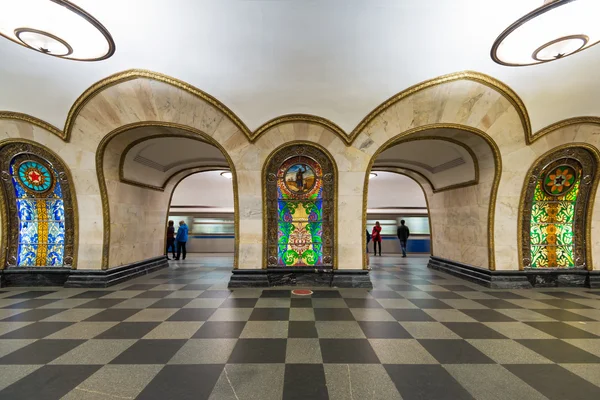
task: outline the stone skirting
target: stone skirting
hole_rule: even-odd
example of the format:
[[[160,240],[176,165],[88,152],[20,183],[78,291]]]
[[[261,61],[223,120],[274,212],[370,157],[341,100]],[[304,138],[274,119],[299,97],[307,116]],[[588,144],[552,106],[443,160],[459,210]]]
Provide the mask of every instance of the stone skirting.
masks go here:
[[[78,270],[62,268],[11,268],[0,271],[0,287],[51,286],[55,286],[90,288],[105,288],[145,274],[150,273],[169,266],[165,256],[161,256],[142,261],[106,270]]]
[[[454,261],[432,256],[429,261],[428,267],[494,289],[514,289],[538,287],[585,287],[596,288],[600,287],[600,271],[572,270],[527,270],[523,271],[515,270],[492,271]]]
[[[270,268],[266,269],[256,269],[254,270],[242,269],[233,270],[228,287],[233,288],[264,287],[288,286],[323,287],[352,288],[373,288],[372,284],[370,280],[368,271],[364,270],[343,270],[295,268]]]
[[[160,269],[168,267],[166,256],[161,256],[105,270],[72,270],[67,281],[64,286],[74,288],[78,287],[101,288],[107,287],[147,274],[151,273]]]

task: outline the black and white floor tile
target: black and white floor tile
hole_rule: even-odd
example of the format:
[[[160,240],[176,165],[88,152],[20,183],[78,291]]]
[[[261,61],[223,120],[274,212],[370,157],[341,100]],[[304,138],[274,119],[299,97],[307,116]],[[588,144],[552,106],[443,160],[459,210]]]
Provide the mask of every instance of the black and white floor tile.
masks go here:
[[[357,399],[453,400],[468,399],[600,399],[600,290],[574,289],[491,290],[426,268],[427,258],[378,257],[372,261],[374,290],[350,289],[314,289],[312,296],[294,296],[287,288],[227,290],[231,257],[195,257],[153,274],[108,289],[18,288],[0,289],[0,399],[234,399]]]

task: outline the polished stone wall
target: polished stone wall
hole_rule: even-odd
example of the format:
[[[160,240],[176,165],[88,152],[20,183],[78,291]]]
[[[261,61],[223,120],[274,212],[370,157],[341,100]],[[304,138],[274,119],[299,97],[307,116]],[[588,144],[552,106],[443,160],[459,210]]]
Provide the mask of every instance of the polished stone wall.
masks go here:
[[[247,132],[218,106],[180,87],[148,78],[136,78],[114,84],[97,91],[74,115],[69,143],[33,123],[11,119],[0,119],[0,138],[24,138],[37,141],[61,156],[71,171],[78,200],[79,228],[79,268],[88,269],[117,266],[163,254],[163,233],[170,191],[175,179],[161,192],[125,184],[118,180],[118,157],[123,148],[134,139],[125,135],[103,144],[112,132],[145,123],[162,123],[177,124],[203,134],[221,146],[235,171],[238,199],[239,234],[238,267],[244,269],[262,268],[263,264],[263,226],[261,172],[267,156],[282,144],[297,140],[320,144],[333,155],[338,169],[338,268],[362,269],[364,195],[367,170],[376,154],[399,138],[424,132],[430,136],[433,129],[463,128],[473,131],[459,139],[469,144],[479,158],[480,179],[477,185],[428,195],[431,209],[435,255],[484,268],[517,269],[519,265],[517,233],[518,207],[526,172],[538,156],[560,144],[577,141],[598,146],[599,129],[597,125],[581,124],[557,130],[527,146],[528,125],[523,123],[523,115],[500,90],[473,80],[459,79],[424,88],[400,99],[369,120],[350,145],[333,130],[318,123],[302,121],[276,123],[251,142]],[[593,243],[600,241],[600,225],[594,224]],[[100,186],[97,170],[100,161],[105,181]],[[482,135],[497,147],[498,154],[494,155],[488,142],[480,140]],[[104,227],[105,209],[110,211],[110,224]],[[487,249],[492,243],[495,247],[490,259]],[[594,256],[600,256],[600,246],[594,246]],[[594,222],[600,217],[597,206],[594,212]],[[106,186],[103,211],[103,185]],[[487,233],[493,220],[491,235]],[[105,147],[105,153],[96,154]]]

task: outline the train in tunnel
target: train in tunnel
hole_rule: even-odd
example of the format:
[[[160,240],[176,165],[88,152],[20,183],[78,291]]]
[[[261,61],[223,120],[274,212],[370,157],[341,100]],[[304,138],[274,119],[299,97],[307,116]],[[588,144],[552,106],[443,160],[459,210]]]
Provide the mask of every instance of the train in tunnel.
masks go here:
[[[235,240],[235,225],[233,213],[213,212],[197,208],[171,207],[168,219],[174,221],[176,227],[179,221],[185,221],[189,228],[189,238],[187,244],[187,251],[193,253],[233,253]],[[425,254],[430,254],[431,244],[429,218],[426,214],[408,213],[404,210],[401,214],[387,209],[384,213],[374,212],[367,213],[367,228],[370,233],[377,220],[382,225],[382,254],[401,254],[400,245],[396,235],[396,230],[403,218],[412,233],[407,244],[408,253]],[[373,251],[372,243],[369,243],[369,252]],[[344,234],[339,231],[338,235]]]

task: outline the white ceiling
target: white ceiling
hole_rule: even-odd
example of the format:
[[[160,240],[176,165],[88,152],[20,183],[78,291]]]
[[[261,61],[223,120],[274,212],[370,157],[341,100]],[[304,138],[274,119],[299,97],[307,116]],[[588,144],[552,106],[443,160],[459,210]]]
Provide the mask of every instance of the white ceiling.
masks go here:
[[[182,79],[212,94],[228,106],[252,129],[272,118],[287,113],[310,113],[330,119],[349,132],[370,111],[388,97],[418,82],[451,72],[473,70],[488,74],[508,84],[522,97],[529,111],[534,131],[560,119],[584,115],[600,116],[600,45],[559,61],[531,67],[504,67],[494,63],[489,55],[491,45],[500,32],[525,13],[542,4],[542,0],[240,0],[74,0],[103,23],[111,33],[117,46],[115,55],[108,60],[88,63],[65,60],[43,55],[0,38],[0,110],[28,113],[62,128],[70,106],[83,91],[95,82],[113,73],[132,68],[149,69]]]
[[[179,184],[173,193],[171,204],[172,207],[181,206],[196,206],[209,207],[210,209],[205,211],[216,211],[214,210],[233,212],[234,207],[233,196],[233,185],[231,180],[221,176],[219,171],[209,171],[195,174],[183,179]]]
[[[406,176],[400,174],[388,172],[378,171],[376,177],[369,180],[367,209],[384,209],[403,207],[426,207],[425,196],[420,186],[412,179]]]

